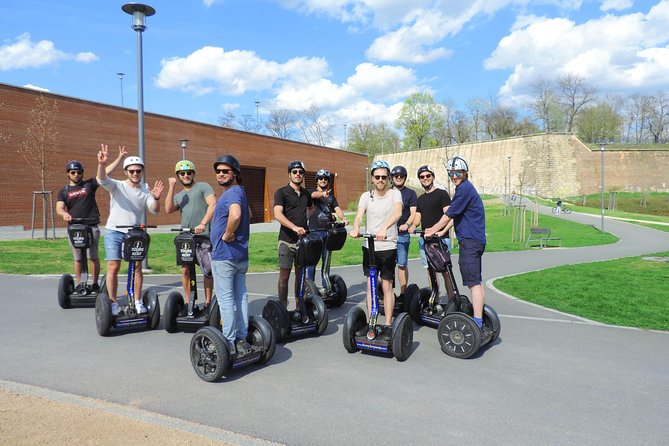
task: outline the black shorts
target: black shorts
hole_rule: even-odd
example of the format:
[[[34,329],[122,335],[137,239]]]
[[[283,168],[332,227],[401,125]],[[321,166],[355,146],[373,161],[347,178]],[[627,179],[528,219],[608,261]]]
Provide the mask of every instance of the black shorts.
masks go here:
[[[391,250],[379,251],[375,251],[376,263],[377,271],[382,279],[390,280],[394,280],[394,276],[397,256],[397,251],[393,249]],[[367,248],[363,246],[363,271],[365,276],[369,276],[369,269],[370,265],[369,256],[369,252]]]
[[[485,244],[473,239],[463,239],[459,241],[459,257],[458,262],[464,286],[472,286],[482,284],[482,266],[481,259],[485,249]]]

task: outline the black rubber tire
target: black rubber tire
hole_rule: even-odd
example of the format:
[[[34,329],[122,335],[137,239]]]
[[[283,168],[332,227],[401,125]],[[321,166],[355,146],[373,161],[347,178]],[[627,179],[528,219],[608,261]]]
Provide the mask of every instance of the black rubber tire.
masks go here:
[[[250,344],[264,347],[263,348],[263,352],[258,363],[263,364],[269,361],[275,353],[276,345],[276,340],[271,326],[265,319],[260,316],[251,316],[249,319],[249,328],[247,340]]]
[[[210,304],[209,317],[208,325],[217,329],[221,330],[221,317],[220,310],[216,296],[212,294],[212,299]]]
[[[447,314],[441,321],[438,327],[437,334],[440,345],[443,352],[450,356],[461,359],[467,359],[476,353],[479,349],[481,345],[481,330],[473,319],[465,314],[458,312]]]
[[[66,273],[61,276],[58,287],[58,302],[61,308],[66,309],[71,308],[71,301],[70,296],[74,290],[74,282],[73,277],[69,274]]]
[[[497,314],[493,308],[488,306],[489,305],[484,304],[483,323],[490,329],[493,334],[489,342],[492,343],[498,338],[501,331],[501,323],[499,318]]]
[[[169,333],[174,333],[178,331],[176,320],[179,314],[182,310],[184,306],[184,300],[182,294],[176,291],[172,291],[168,296],[164,306],[163,322],[165,330]]]
[[[101,336],[108,336],[111,330],[112,322],[111,303],[106,293],[102,293],[97,296],[95,303],[95,315],[97,332]]]
[[[307,295],[305,298],[305,302],[309,311],[313,316],[317,324],[317,335],[321,335],[326,329],[328,325],[327,308],[322,298],[318,295]]]
[[[333,293],[333,298],[330,302],[330,307],[336,308],[341,306],[346,301],[347,297],[347,286],[345,282],[341,276],[334,274],[336,275],[330,275],[330,280],[332,285]]]
[[[277,342],[279,342],[287,337],[290,333],[290,328],[289,315],[287,309],[278,301],[271,299],[263,306],[262,316],[272,327]]]
[[[149,316],[149,329],[152,330],[156,329],[159,325],[160,321],[160,306],[158,297],[156,291],[153,289],[148,289],[143,292],[142,299],[143,304],[147,308]]]
[[[410,317],[408,313],[404,312],[398,315],[395,319],[392,326],[392,350],[397,361],[402,362],[406,360],[412,354],[413,338],[413,325]]]
[[[456,311],[467,314],[468,315],[472,317],[473,317],[473,306],[468,297],[463,295],[459,295],[459,303],[457,307]]]
[[[407,304],[408,309],[408,313],[412,320],[417,324],[422,324],[420,317],[423,310],[427,305],[429,301],[421,299],[423,294],[416,284],[411,284],[407,286],[405,293],[405,300]]]
[[[190,343],[190,357],[193,368],[198,376],[203,380],[209,382],[218,381],[228,369],[230,362],[230,356],[227,344],[221,332],[213,327],[206,326],[199,329],[193,336]]]
[[[361,308],[356,306],[354,307],[346,314],[342,331],[342,338],[344,347],[348,353],[355,353],[358,349],[355,340],[355,332],[368,324],[365,313]]]

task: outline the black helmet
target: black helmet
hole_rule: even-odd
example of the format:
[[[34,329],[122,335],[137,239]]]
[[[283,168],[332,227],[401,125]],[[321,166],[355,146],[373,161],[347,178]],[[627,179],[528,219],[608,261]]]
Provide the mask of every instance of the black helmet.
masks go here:
[[[297,168],[301,169],[304,171],[306,171],[305,167],[302,161],[298,160],[292,160],[288,165],[288,171],[289,173],[292,169]]]
[[[230,155],[220,155],[213,164],[214,170],[218,164],[224,164],[229,165],[233,169],[236,174],[241,174],[240,168],[240,164],[238,160],[234,156]]]
[[[331,179],[331,175],[329,171],[324,169],[321,169],[316,173],[315,178],[315,179],[322,178],[320,177],[325,178],[329,181]]]
[[[68,172],[71,170],[79,170],[83,172],[84,171],[84,167],[83,166],[79,161],[75,160],[72,160],[67,163],[66,168],[66,172]]]
[[[402,175],[407,178],[407,171],[405,167],[400,165],[397,166],[393,167],[393,168],[390,173],[391,178],[392,177],[398,175]]]
[[[435,176],[434,173],[433,169],[431,167],[427,165],[422,165],[424,166],[419,167],[417,173],[417,177],[420,177],[421,174],[425,172],[429,172],[433,177]]]

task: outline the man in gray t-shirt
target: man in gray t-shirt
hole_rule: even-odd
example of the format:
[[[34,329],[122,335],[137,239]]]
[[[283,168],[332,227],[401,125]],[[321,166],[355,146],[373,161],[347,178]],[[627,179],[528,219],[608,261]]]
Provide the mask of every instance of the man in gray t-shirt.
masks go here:
[[[209,224],[213,216],[216,204],[216,198],[213,189],[207,182],[195,182],[195,165],[189,160],[180,160],[175,167],[175,177],[169,178],[166,202],[166,212],[171,213],[179,210],[181,214],[181,228],[192,228],[196,234],[209,235]],[[211,301],[213,285],[213,279],[210,270],[200,261],[204,275],[205,307],[208,308]],[[186,298],[187,307],[190,313],[192,309],[190,305],[191,280],[187,264],[182,266],[182,283]],[[204,243],[200,245],[198,255],[210,257],[211,249],[211,243]],[[178,178],[184,189],[175,195],[174,190]]]

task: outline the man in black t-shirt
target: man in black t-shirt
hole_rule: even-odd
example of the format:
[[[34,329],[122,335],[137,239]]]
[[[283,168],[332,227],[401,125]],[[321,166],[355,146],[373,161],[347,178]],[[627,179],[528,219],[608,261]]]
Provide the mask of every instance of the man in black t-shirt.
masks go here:
[[[84,167],[79,161],[73,160],[66,164],[66,171],[68,178],[68,184],[60,190],[57,195],[56,212],[62,216],[63,220],[69,223],[75,218],[86,219],[82,223],[92,226],[93,239],[88,250],[88,257],[92,266],[92,284],[91,289],[94,293],[99,291],[98,281],[100,269],[98,250],[100,231],[98,227],[100,216],[99,210],[95,199],[95,195],[99,185],[95,177],[85,180],[83,179]],[[74,257],[74,268],[77,284],[81,283],[81,275],[83,268],[81,251],[72,247],[70,240],[71,249]],[[119,147],[119,155],[117,159],[107,166],[107,173],[112,172],[127,154],[125,148]]]
[[[278,260],[280,272],[278,282],[278,296],[281,303],[288,307],[288,284],[292,268],[295,263],[298,238],[306,233],[307,225],[307,212],[311,212],[314,204],[310,194],[302,187],[305,171],[304,164],[298,160],[290,161],[288,166],[289,184],[278,189],[274,195],[274,216],[281,225],[278,238]],[[299,280],[295,279],[295,294],[297,297]],[[295,267],[296,277],[299,277],[299,269]]]
[[[419,225],[424,229],[430,228],[439,221],[450,204],[451,200],[450,196],[446,190],[440,189],[434,186],[434,182],[435,178],[433,169],[426,165],[419,168],[417,174],[419,180],[425,191],[426,192],[417,198],[417,209],[413,227],[409,229],[411,233]],[[450,252],[450,244],[449,229],[453,224],[449,224],[443,230],[436,234],[448,248]],[[425,252],[423,237],[419,237],[419,252],[424,267],[427,268],[427,258]],[[446,280],[446,273],[444,273],[444,280]]]

